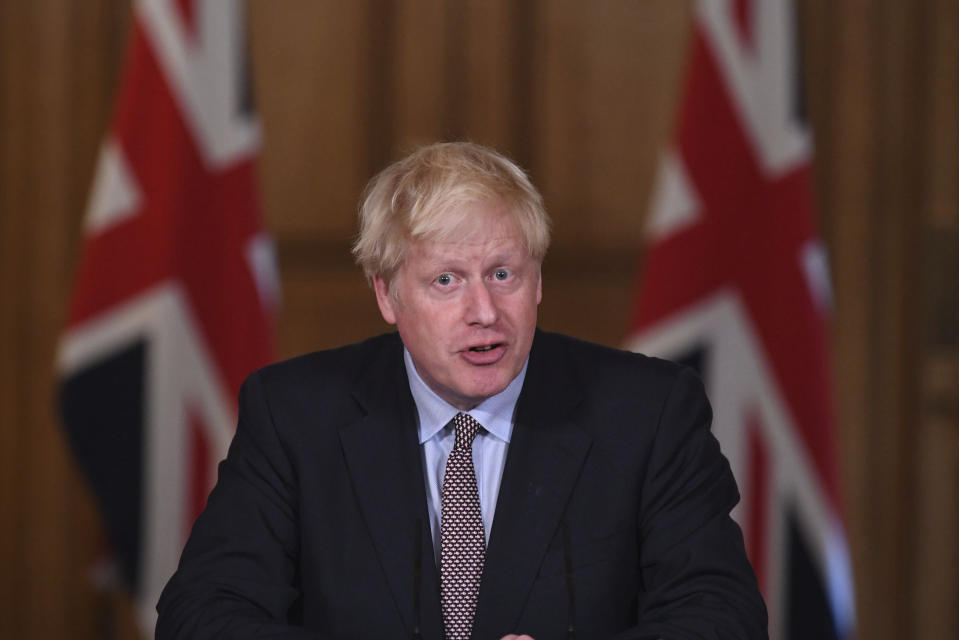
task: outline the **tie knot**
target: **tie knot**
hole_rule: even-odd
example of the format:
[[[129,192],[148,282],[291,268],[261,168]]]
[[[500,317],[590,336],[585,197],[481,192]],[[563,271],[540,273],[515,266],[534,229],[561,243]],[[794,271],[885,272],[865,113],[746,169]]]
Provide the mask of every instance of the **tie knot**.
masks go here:
[[[458,413],[453,419],[453,424],[455,428],[455,436],[454,449],[470,449],[474,438],[482,426],[479,422],[469,415],[464,413]]]

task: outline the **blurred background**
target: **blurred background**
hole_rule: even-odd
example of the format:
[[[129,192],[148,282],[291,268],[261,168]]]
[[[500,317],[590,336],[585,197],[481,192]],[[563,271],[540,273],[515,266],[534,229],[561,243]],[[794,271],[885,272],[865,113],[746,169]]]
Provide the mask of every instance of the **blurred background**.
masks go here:
[[[282,297],[276,333],[278,358],[350,342],[387,329],[349,252],[359,192],[372,174],[416,145],[442,139],[470,139],[503,150],[531,172],[554,219],[554,240],[545,267],[540,326],[617,347],[625,344],[637,298],[644,228],[659,157],[676,121],[691,34],[692,4],[673,0],[388,1],[249,0],[246,11],[254,100],[263,127],[258,169],[263,225],[276,242]],[[814,213],[829,254],[833,291],[830,345],[836,409],[839,483],[855,583],[858,638],[959,638],[959,227],[959,5],[953,0],[876,0],[872,2],[806,0],[796,7],[805,113],[812,128]],[[90,569],[106,547],[93,496],[66,442],[56,404],[56,357],[83,243],[82,227],[101,141],[108,130],[133,20],[129,0],[8,0],[0,4],[0,636],[7,638],[133,638],[138,636],[130,601],[123,591],[98,591]]]

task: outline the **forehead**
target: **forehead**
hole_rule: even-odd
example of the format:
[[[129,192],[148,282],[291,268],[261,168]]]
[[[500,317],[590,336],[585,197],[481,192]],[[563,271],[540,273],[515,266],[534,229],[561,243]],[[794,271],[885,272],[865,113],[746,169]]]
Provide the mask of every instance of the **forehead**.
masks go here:
[[[421,238],[412,240],[410,246],[410,257],[415,256],[442,255],[448,253],[466,252],[501,253],[528,253],[524,235],[520,225],[514,216],[504,206],[481,204],[469,204],[459,211],[456,224],[428,234]]]

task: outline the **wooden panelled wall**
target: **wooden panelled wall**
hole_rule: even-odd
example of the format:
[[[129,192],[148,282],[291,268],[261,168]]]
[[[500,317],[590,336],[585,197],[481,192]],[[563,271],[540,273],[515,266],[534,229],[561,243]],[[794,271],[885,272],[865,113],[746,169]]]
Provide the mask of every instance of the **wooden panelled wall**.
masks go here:
[[[555,245],[546,263],[542,325],[613,345],[624,337],[639,256],[641,227],[658,147],[667,137],[681,73],[689,10],[686,3],[664,0],[411,1],[249,0],[256,93],[266,135],[260,172],[267,225],[278,240],[285,300],[280,337],[282,356],[340,343],[384,329],[367,288],[348,257],[356,198],[365,180],[384,163],[417,144],[441,138],[470,138],[508,151],[530,170],[555,218]],[[959,188],[959,10],[954,0],[878,0],[874,2],[811,0],[801,3],[806,87],[816,141],[816,179],[822,226],[831,254],[835,288],[834,350],[846,512],[857,584],[860,638],[959,638]],[[0,3],[0,638],[135,637],[123,597],[102,597],[90,586],[89,565],[101,546],[93,504],[64,445],[56,419],[52,365],[80,240],[80,224],[99,140],[105,130],[129,22],[128,0],[12,0]]]

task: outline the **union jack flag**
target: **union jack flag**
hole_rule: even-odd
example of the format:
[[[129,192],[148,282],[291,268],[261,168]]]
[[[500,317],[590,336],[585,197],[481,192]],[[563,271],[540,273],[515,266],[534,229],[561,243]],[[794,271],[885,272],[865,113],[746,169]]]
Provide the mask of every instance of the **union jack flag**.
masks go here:
[[[260,228],[254,164],[261,134],[250,103],[242,3],[228,0],[138,0],[134,6],[133,32],[119,86],[112,124],[101,149],[85,221],[85,237],[66,328],[58,354],[63,419],[72,448],[97,497],[105,521],[111,555],[133,597],[142,629],[152,636],[157,598],[177,563],[190,528],[214,482],[216,464],[224,456],[236,424],[235,399],[245,375],[273,359],[272,317],[279,300],[272,246]]]
[[[733,515],[743,528],[749,555],[768,604],[771,638],[808,639],[848,638],[853,634],[854,614],[851,569],[841,514],[836,462],[836,440],[828,352],[829,277],[824,249],[815,230],[810,171],[811,136],[803,111],[793,7],[788,0],[701,0],[695,3],[690,57],[674,136],[660,163],[648,223],[648,246],[628,348],[684,361],[700,370],[714,407],[714,430],[739,482],[743,498]]]

